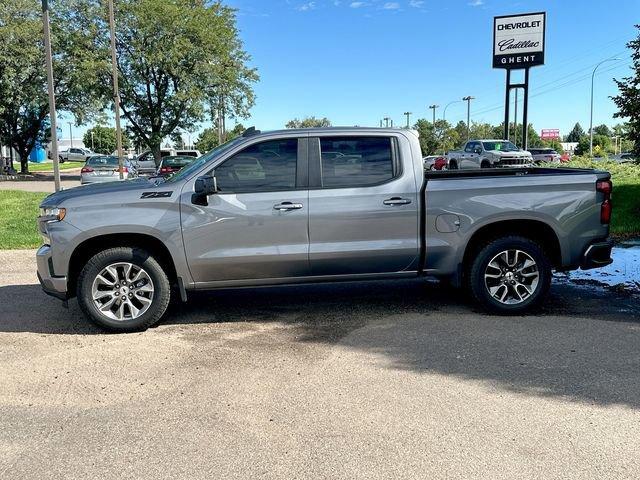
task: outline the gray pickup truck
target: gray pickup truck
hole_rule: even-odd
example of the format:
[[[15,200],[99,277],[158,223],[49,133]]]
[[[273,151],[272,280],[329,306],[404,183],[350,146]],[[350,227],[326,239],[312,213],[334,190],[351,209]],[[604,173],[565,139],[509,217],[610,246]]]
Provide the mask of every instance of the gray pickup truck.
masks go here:
[[[254,129],[202,156],[166,181],[141,179],[80,187],[52,194],[43,201],[38,224],[45,243],[37,252],[38,275],[45,292],[65,300],[75,295],[89,320],[114,331],[141,330],[161,320],[173,293],[185,302],[190,291],[211,289],[315,282],[435,276],[468,290],[483,307],[496,313],[518,313],[541,303],[550,286],[552,270],[588,269],[610,264],[611,243],[608,239],[612,188],[609,173],[594,170],[529,168],[424,172],[417,133],[409,130],[362,128],[331,128],[277,131],[262,134]]]
[[[499,168],[529,167],[534,165],[532,154],[519,148],[511,142],[507,140],[468,140],[461,150],[455,150],[447,152],[446,157],[448,169]]]

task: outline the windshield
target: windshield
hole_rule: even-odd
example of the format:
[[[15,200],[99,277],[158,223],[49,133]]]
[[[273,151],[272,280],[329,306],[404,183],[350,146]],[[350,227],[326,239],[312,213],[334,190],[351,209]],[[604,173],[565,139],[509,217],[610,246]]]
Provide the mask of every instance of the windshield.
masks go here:
[[[490,151],[494,150],[499,151],[504,151],[508,152],[513,151],[519,151],[519,148],[512,143],[508,141],[482,141],[485,150]]]
[[[189,176],[210,161],[234,146],[244,141],[244,137],[238,137],[227,142],[217,147],[188,164],[188,165],[177,173],[166,180],[166,183],[174,183],[183,179]]]
[[[113,156],[93,156],[87,160],[86,165],[94,167],[107,166],[111,167],[118,166],[118,158]]]

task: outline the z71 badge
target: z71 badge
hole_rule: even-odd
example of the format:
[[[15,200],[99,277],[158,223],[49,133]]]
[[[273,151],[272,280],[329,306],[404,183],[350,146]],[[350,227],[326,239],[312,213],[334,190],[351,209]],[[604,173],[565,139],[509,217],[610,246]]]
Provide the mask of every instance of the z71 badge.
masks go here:
[[[171,191],[160,191],[156,192],[143,192],[140,198],[142,199],[153,198],[164,198],[169,197],[173,194],[172,193]]]

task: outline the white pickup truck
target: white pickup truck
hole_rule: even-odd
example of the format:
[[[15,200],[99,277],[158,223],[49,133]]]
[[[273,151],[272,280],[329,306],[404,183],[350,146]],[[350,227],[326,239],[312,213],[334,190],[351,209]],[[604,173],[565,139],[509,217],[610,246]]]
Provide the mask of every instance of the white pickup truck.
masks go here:
[[[468,140],[462,150],[449,151],[446,156],[448,169],[492,168],[503,167],[528,167],[533,165],[533,160],[532,155],[528,152],[520,149],[512,143],[506,140]]]

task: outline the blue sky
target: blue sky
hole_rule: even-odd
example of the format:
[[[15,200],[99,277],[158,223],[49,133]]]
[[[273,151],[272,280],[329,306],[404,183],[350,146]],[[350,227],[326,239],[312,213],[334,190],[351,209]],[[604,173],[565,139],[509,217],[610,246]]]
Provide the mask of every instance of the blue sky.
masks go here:
[[[447,103],[467,95],[477,97],[472,103],[472,120],[498,124],[503,119],[505,72],[491,68],[492,26],[494,15],[547,11],[546,65],[531,69],[529,120],[538,131],[543,128],[559,128],[565,135],[578,120],[586,130],[589,123],[590,78],[594,65],[604,59],[617,56],[622,60],[602,64],[595,78],[594,124],[615,124],[615,106],[609,97],[618,93],[612,78],[629,75],[630,55],[624,44],[638,33],[633,24],[640,22],[640,0],[618,0],[607,2],[592,0],[522,1],[494,0],[314,0],[226,0],[236,10],[241,37],[262,79],[256,86],[257,101],[249,119],[240,120],[246,126],[253,125],[262,130],[281,128],[291,118],[311,115],[328,117],[335,125],[377,126],[383,116],[391,116],[396,124],[405,124],[404,111],[413,112],[412,122],[421,117],[431,118],[430,104],[439,104],[438,117]],[[446,116],[451,123],[466,119],[466,105],[460,102],[449,106]],[[74,129],[74,136],[80,135],[85,128]]]

